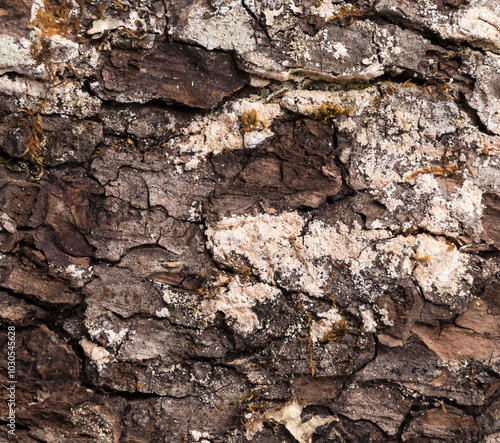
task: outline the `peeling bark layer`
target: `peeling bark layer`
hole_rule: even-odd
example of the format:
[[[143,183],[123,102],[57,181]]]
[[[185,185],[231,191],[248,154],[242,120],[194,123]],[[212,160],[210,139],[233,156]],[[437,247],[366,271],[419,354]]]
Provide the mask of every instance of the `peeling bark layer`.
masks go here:
[[[15,437],[9,431],[7,400],[0,402],[0,440],[29,442],[382,442],[500,442],[500,105],[500,7],[488,0],[389,0],[346,2],[139,0],[114,1],[10,0],[0,6],[0,383],[7,399],[11,379],[7,359],[15,326]]]

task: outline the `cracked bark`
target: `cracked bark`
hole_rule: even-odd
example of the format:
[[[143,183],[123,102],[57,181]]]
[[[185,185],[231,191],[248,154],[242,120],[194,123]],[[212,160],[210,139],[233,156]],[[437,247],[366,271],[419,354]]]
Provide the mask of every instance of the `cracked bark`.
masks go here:
[[[16,438],[7,433],[8,402],[0,402],[0,439],[9,441],[242,442],[470,441],[491,443],[500,439],[500,301],[499,264],[500,46],[498,5],[482,0],[336,2],[200,1],[187,0],[96,2],[9,0],[0,7],[0,202],[0,385],[7,385],[7,327],[16,326]]]

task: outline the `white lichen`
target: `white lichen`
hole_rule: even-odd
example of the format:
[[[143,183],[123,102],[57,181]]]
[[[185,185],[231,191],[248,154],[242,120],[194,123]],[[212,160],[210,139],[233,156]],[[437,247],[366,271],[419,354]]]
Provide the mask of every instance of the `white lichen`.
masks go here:
[[[217,312],[223,312],[226,317],[226,321],[238,332],[242,334],[248,334],[252,332],[256,329],[262,328],[258,318],[253,309],[258,303],[264,303],[275,300],[280,294],[280,290],[272,286],[262,283],[258,283],[242,282],[239,276],[234,277],[226,287],[218,285],[223,283],[225,278],[221,275],[218,282],[215,282],[216,292],[214,296],[203,301],[201,305],[205,321],[211,321]]]
[[[337,418],[333,416],[326,417],[314,416],[307,421],[303,422],[301,418],[302,411],[307,404],[306,402],[302,401],[297,398],[294,398],[286,403],[278,405],[271,409],[267,410],[264,414],[264,418],[269,421],[284,425],[287,429],[299,443],[311,443],[313,434],[318,427],[326,425]]]
[[[425,262],[418,262],[413,274],[419,285],[425,293],[431,293],[435,291],[442,293],[453,295],[460,295],[461,291],[461,283],[469,280],[468,277],[467,265],[469,261],[467,255],[461,253],[455,248],[448,245],[445,238],[441,237],[435,237],[425,234],[417,235],[417,240],[418,248],[416,254],[419,257],[429,257],[429,260]]]
[[[192,438],[193,436],[194,441],[199,442],[201,438],[202,439],[208,439],[210,438],[210,434],[207,432],[203,432],[195,430],[191,430],[193,431],[190,431]]]
[[[219,3],[218,7],[214,4],[198,4],[196,8],[189,8],[185,24],[183,27],[172,28],[168,29],[170,34],[177,33],[179,37],[186,41],[196,43],[204,47],[209,50],[219,49],[227,51],[237,51],[243,53],[253,52],[256,48],[255,36],[255,30],[252,22],[252,18],[239,1],[234,0],[230,0],[223,3]]]
[[[168,308],[165,307],[160,310],[156,310],[155,315],[157,317],[161,318],[165,318],[169,316],[169,312]]]
[[[100,34],[104,33],[104,32],[121,28],[128,29],[132,31],[136,31],[138,29],[146,29],[146,22],[139,16],[138,11],[132,10],[130,14],[129,18],[125,20],[108,17],[96,20],[92,23],[92,27],[87,30],[87,34],[91,35]]]
[[[305,292],[313,296],[320,296],[324,294],[324,285],[330,273],[328,266],[316,264],[321,259],[330,261],[355,261],[362,250],[372,241],[389,237],[389,232],[382,230],[363,231],[360,226],[350,228],[340,222],[334,226],[329,226],[319,220],[310,223],[306,234],[302,238],[301,233],[306,221],[296,212],[289,212],[276,216],[266,214],[254,216],[227,218],[205,232],[209,240],[208,246],[214,251],[214,256],[222,261],[227,254],[235,254],[247,260],[263,280],[271,284],[276,284],[275,275],[279,274],[281,282],[288,290]]]
[[[84,338],[79,342],[86,356],[96,365],[99,372],[112,360],[112,355],[105,348],[101,347],[90,341]]]
[[[196,168],[209,154],[216,155],[226,151],[248,148],[253,148],[274,134],[267,128],[277,116],[283,112],[278,104],[268,104],[257,101],[241,100],[227,104],[222,111],[197,119],[181,132],[181,136],[170,141],[167,146],[172,149],[179,149],[181,154],[187,160],[182,160],[183,168],[187,170]],[[248,113],[256,110],[258,121],[265,123],[266,129],[260,122],[255,131],[242,134],[242,116],[244,112]]]
[[[76,280],[80,280],[84,278],[92,276],[93,268],[92,266],[88,267],[80,266],[74,264],[70,264],[72,265],[68,265],[65,269],[65,272],[72,278]]]
[[[376,332],[377,326],[377,324],[374,319],[372,310],[363,306],[361,307],[360,308],[361,318],[363,323],[363,327],[366,332],[372,333]]]
[[[341,324],[342,318],[337,309],[333,308],[325,312],[316,314],[321,318],[321,320],[312,322],[310,333],[311,339],[313,343],[322,341],[326,334],[333,330],[337,326]]]

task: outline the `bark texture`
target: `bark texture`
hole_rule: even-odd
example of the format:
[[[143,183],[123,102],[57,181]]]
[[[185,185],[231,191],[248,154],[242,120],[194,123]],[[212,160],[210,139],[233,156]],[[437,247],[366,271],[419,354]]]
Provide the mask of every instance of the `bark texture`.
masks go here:
[[[489,0],[360,0],[354,3],[332,0],[3,0],[0,11],[0,386],[7,382],[8,326],[16,326],[16,438],[8,435],[6,399],[0,403],[0,440],[29,442],[449,442],[500,443],[500,3]]]

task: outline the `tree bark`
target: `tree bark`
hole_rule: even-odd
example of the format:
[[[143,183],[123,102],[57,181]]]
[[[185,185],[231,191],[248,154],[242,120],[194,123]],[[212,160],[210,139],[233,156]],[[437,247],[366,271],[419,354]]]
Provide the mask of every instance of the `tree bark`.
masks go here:
[[[5,0],[0,6],[0,381],[0,440],[30,442],[441,442],[500,442],[500,5],[487,0],[363,0],[353,3],[320,1],[69,0]]]

